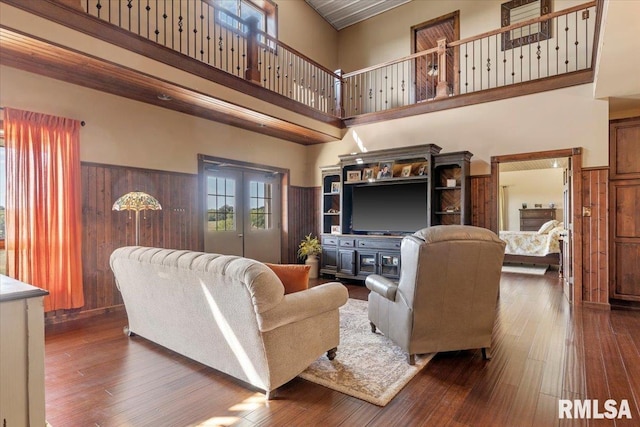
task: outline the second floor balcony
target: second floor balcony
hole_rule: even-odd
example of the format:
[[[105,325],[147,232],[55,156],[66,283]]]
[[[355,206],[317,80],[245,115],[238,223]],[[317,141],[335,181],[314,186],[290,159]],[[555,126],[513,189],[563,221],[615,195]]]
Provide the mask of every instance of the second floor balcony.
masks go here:
[[[289,118],[277,119],[263,109],[244,105],[233,97],[210,97],[208,93],[191,93],[184,105],[167,106],[163,101],[180,99],[181,88],[164,80],[146,83],[144,73],[113,72],[113,79],[124,79],[124,84],[144,89],[146,84],[153,86],[153,94],[138,95],[141,100],[305,144],[338,140],[343,127],[375,121],[401,117],[585,83],[593,81],[597,39],[602,3],[592,1],[459,40],[439,39],[437,47],[355,71],[330,70],[260,29],[255,18],[238,16],[208,0],[82,0],[77,7],[68,7],[52,0],[37,2],[1,1],[101,40],[273,105],[307,117],[321,124],[321,130]],[[32,71],[25,63],[38,49],[45,50],[45,40],[24,41],[24,34],[3,23],[1,30],[2,62]],[[127,96],[128,89],[69,76],[70,81]],[[90,60],[85,53],[76,58],[78,64]],[[45,64],[55,64],[55,53],[51,53]]]

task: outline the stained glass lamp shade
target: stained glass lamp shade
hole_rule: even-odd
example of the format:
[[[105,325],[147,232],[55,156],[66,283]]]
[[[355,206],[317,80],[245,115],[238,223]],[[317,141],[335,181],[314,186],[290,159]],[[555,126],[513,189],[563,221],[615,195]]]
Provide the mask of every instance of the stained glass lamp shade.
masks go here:
[[[139,246],[139,212],[146,210],[161,210],[162,208],[158,200],[144,192],[137,191],[133,192],[130,192],[122,196],[116,200],[111,210],[118,211],[127,210],[135,212],[136,227],[135,244]]]

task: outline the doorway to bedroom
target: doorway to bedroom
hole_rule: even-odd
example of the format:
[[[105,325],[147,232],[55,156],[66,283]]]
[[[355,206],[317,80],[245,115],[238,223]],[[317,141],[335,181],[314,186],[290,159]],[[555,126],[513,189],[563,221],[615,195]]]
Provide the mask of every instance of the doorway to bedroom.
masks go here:
[[[543,274],[547,266],[558,266],[558,274],[565,294],[571,302],[581,297],[581,234],[575,220],[581,221],[574,208],[574,194],[580,194],[580,182],[581,158],[580,149],[568,149],[492,157],[492,173],[494,188],[495,211],[493,228],[507,244],[505,262],[519,266],[542,266]]]

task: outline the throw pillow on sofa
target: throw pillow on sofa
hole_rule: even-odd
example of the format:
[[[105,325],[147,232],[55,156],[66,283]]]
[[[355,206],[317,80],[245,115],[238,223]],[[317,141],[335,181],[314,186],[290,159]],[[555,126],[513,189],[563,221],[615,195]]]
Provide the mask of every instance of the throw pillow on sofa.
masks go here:
[[[308,289],[308,285],[310,269],[310,265],[294,264],[275,264],[265,263],[278,277],[284,286],[285,290],[285,294],[288,294]]]

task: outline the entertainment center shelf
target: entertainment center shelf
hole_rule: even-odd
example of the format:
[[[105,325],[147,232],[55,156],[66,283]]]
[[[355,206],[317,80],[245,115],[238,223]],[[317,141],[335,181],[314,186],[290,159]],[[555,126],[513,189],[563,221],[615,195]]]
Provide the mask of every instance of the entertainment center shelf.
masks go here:
[[[470,220],[469,164],[472,154],[467,151],[440,154],[441,148],[433,144],[391,149],[339,156],[340,164],[322,168],[322,249],[321,272],[335,277],[363,280],[370,274],[379,274],[396,280],[400,273],[400,245],[403,236],[432,225],[468,224]]]

